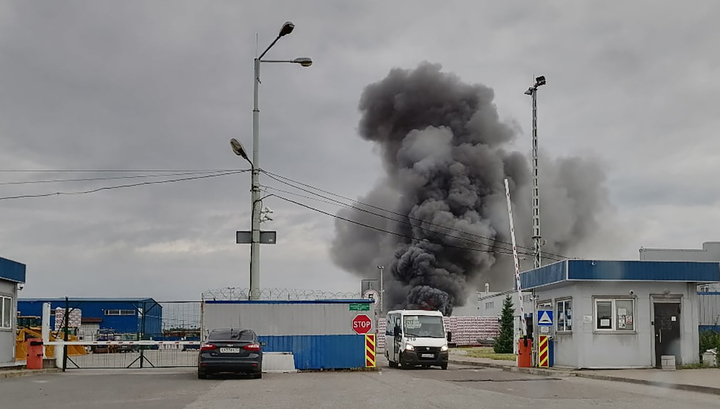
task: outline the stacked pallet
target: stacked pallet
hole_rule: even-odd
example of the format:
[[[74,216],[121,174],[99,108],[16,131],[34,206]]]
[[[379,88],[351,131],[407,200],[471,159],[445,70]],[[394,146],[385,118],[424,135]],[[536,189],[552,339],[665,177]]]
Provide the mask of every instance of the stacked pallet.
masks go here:
[[[80,309],[72,309],[69,314],[69,318],[67,326],[71,328],[80,328],[82,320],[82,313]],[[57,307],[55,311],[55,320],[54,331],[60,331],[64,328],[65,324],[65,308]]]
[[[452,342],[459,346],[475,346],[487,340],[495,339],[499,332],[499,324],[496,317],[463,316],[452,316],[444,318],[446,330],[452,333]]]
[[[499,332],[499,324],[496,317],[460,316],[443,317],[446,330],[452,333],[452,343],[461,346],[475,346],[479,345],[485,341],[495,339]],[[384,349],[386,343],[385,336],[387,320],[381,318],[378,323],[377,348]]]
[[[386,343],[385,339],[385,335],[387,324],[387,320],[384,318],[380,318],[378,324],[378,333],[377,337],[376,342],[377,349],[384,349]]]

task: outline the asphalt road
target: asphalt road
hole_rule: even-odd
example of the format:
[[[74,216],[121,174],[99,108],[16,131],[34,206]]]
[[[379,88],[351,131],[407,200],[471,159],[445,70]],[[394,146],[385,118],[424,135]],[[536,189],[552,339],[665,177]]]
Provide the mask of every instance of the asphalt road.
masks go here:
[[[235,409],[239,407],[297,409],[340,408],[349,409],[381,408],[385,409],[404,408],[552,408],[673,409],[680,408],[707,409],[720,407],[718,396],[670,390],[662,388],[576,378],[550,378],[507,372],[501,370],[451,366],[446,372],[438,369],[408,370],[383,368],[382,372],[335,372],[284,374],[267,374],[260,380],[230,377],[200,381],[192,369],[96,370],[77,370],[64,373],[0,380],[0,407],[25,408],[121,409],[133,408],[140,409]]]

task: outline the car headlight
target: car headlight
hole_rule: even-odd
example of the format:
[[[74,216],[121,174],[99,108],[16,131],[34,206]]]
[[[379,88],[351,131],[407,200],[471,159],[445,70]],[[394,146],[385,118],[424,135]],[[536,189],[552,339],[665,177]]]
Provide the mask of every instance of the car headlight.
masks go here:
[[[413,345],[407,344],[406,346],[406,350],[414,350],[414,346]]]
[[[441,347],[441,351],[448,351],[448,346],[446,345],[444,345]]]

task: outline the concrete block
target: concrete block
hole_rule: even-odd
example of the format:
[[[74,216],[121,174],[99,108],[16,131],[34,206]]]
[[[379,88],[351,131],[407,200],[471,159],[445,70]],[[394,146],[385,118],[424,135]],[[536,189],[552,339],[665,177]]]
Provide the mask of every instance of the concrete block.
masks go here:
[[[714,350],[710,350],[705,352],[702,354],[702,362],[704,366],[714,367],[718,366],[718,359],[717,354]]]
[[[297,372],[294,361],[294,357],[292,353],[288,352],[267,352],[263,354],[263,372],[268,373],[290,373]]]
[[[661,369],[664,370],[676,370],[676,365],[675,356],[673,355],[665,355],[661,356]]]

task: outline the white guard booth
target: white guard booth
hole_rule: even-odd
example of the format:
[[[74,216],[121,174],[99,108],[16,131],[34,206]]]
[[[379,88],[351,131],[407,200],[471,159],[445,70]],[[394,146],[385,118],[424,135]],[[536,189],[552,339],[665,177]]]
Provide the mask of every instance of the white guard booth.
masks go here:
[[[661,367],[663,360],[670,361],[674,358],[675,366],[699,362],[699,306],[697,284],[720,281],[720,262],[679,262],[566,260],[521,273],[521,283],[523,290],[533,291],[539,311],[550,310],[554,319],[550,340],[553,344],[554,366],[578,368],[636,368]]]

